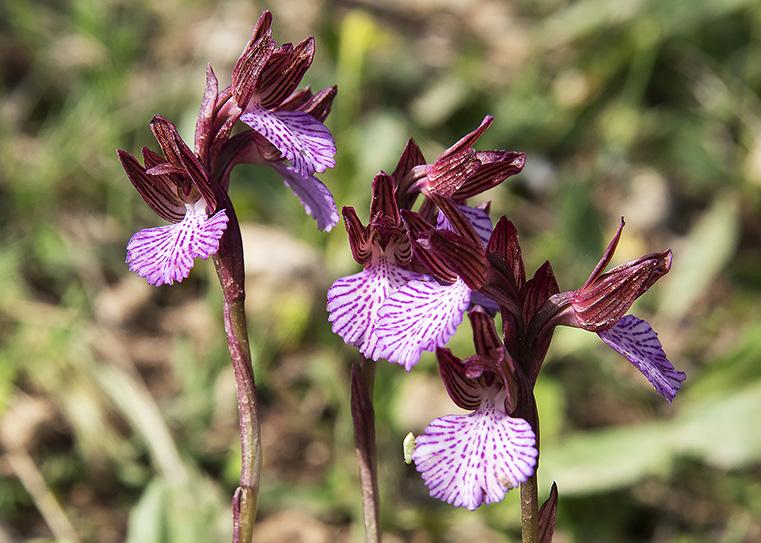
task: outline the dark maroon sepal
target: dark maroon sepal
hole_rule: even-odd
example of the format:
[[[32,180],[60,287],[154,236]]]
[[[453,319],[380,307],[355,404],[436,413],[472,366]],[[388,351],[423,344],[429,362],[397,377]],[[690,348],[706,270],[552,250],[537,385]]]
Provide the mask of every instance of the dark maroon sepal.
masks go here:
[[[499,337],[495,326],[493,317],[489,316],[481,307],[477,307],[468,312],[468,315],[471,325],[476,353],[482,356],[493,358],[498,358],[500,353],[504,347],[502,342]]]
[[[174,142],[177,131],[175,125],[164,117],[159,115],[155,115],[150,122],[150,128],[161,149],[166,161],[175,166],[182,166],[178,151]]]
[[[242,110],[235,104],[225,110],[225,118],[221,125],[217,130],[211,143],[210,150],[210,155],[212,158],[212,168],[216,168],[218,159],[222,149],[226,143],[230,140],[230,135],[233,128],[241,116]]]
[[[258,24],[251,41],[247,45],[234,67],[231,76],[233,91],[233,98],[242,111],[246,109],[255,91],[259,78],[264,67],[272,55],[275,48],[275,43],[271,36],[271,31],[268,23],[263,25]],[[267,14],[271,24],[271,14],[265,12],[260,19],[260,24]]]
[[[482,247],[483,243],[480,236],[476,232],[471,222],[465,217],[456,203],[451,199],[432,193],[429,197],[441,211],[445,216],[456,233],[478,246]]]
[[[410,138],[407,143],[392,174],[398,188],[397,198],[401,209],[411,209],[420,191],[411,187],[424,173],[422,170],[418,173],[412,171],[415,167],[425,165],[425,159],[421,150],[413,138]]]
[[[539,511],[539,520],[538,543],[551,543],[556,525],[556,518],[558,499],[558,492],[556,483],[554,481],[548,498],[541,507]]]
[[[503,215],[498,221],[494,228],[486,249],[487,255],[495,257],[504,264],[507,278],[518,293],[522,289],[526,281],[525,270],[517,230],[511,221],[507,220]]]
[[[315,41],[313,37],[308,37],[297,45],[285,44],[274,51],[263,68],[256,84],[256,92],[263,107],[270,109],[278,106],[295,91],[304,75],[313,62],[315,50]]]
[[[621,319],[629,310],[634,301],[647,291],[653,284],[670,270],[672,259],[671,250],[665,252],[652,254],[624,264],[594,278],[590,283],[573,293],[571,304],[573,308],[573,325],[588,330],[598,332],[608,329]]]
[[[321,90],[297,109],[310,115],[319,121],[324,122],[330,113],[333,101],[337,94],[337,86],[334,85]]]
[[[611,261],[621,237],[623,229],[625,225],[624,217],[620,217],[619,225],[616,232],[606,248],[600,260],[582,287],[585,288],[600,276]]]
[[[122,166],[131,182],[146,204],[158,215],[167,221],[175,223],[181,221],[186,213],[183,201],[179,198],[175,184],[166,176],[150,176],[135,157],[123,150],[119,149],[117,154]]]
[[[218,196],[217,189],[213,184],[213,179],[204,166],[192,150],[184,141],[175,128],[173,134],[175,151],[179,159],[187,174],[204,199],[210,212],[216,211],[218,202],[222,200],[221,195]]]
[[[436,194],[446,197],[452,197],[460,187],[464,185],[467,179],[477,171],[481,164],[472,148],[466,148],[457,152],[441,157],[426,169],[427,181],[426,188],[427,194]]]
[[[425,191],[430,194],[438,194],[445,197],[452,197],[466,182],[472,176],[477,172],[481,165],[476,152],[472,147],[494,120],[492,116],[486,116],[478,128],[466,135],[440,155],[436,161],[426,169],[428,179]]]
[[[342,210],[344,224],[349,240],[350,247],[354,258],[358,263],[364,265],[370,260],[372,253],[372,247],[369,238],[368,229],[362,225],[361,221],[358,217],[354,208],[346,205]]]
[[[442,230],[436,230],[431,234],[429,239],[430,245],[429,252],[436,257],[452,270],[473,290],[479,290],[486,280],[487,272],[487,265],[483,247],[480,242],[475,243],[454,232]]]
[[[308,86],[295,91],[287,98],[279,104],[278,109],[281,110],[293,111],[300,110],[313,96],[312,89]]]
[[[481,164],[475,173],[466,180],[453,196],[456,200],[461,201],[484,192],[499,185],[508,178],[521,172],[525,164],[525,153],[520,152],[495,150],[496,151],[480,151],[475,154]]]
[[[559,292],[559,288],[549,261],[545,261],[535,273],[533,277],[526,283],[521,291],[521,296],[523,299],[523,321],[528,325],[537,311],[550,297]]]
[[[445,348],[436,348],[436,356],[440,375],[448,394],[454,403],[462,409],[471,410],[475,410],[480,406],[482,398],[482,389],[478,382],[468,377],[466,366],[461,359],[452,354],[450,350]]]
[[[420,272],[429,274],[446,283],[454,283],[458,277],[457,273],[448,265],[444,261],[441,257],[431,250],[431,237],[435,228],[418,213],[403,209],[401,213],[409,230],[413,253],[414,261]]]
[[[401,225],[401,217],[398,205],[396,199],[396,188],[393,178],[381,170],[374,178],[372,182],[372,189],[370,213],[370,221],[371,225],[382,224],[387,224],[397,226]]]
[[[467,148],[471,148],[489,127],[490,127],[494,120],[494,116],[486,115],[479,126],[459,140],[445,151],[439,158],[440,160],[454,154],[456,154]]]
[[[216,108],[218,93],[218,80],[210,64],[206,68],[206,86],[199,110],[199,114],[196,122],[194,138],[194,144],[196,152],[203,163],[208,165],[209,150],[213,136],[214,113]]]

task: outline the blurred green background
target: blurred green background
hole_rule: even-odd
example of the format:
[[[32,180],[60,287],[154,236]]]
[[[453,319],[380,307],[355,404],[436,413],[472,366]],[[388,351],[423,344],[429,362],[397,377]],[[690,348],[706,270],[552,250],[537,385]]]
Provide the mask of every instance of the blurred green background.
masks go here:
[[[147,124],[154,112],[170,117],[190,136],[204,82],[204,65],[211,61],[223,84],[262,8],[273,10],[278,42],[317,35],[318,55],[304,82],[318,88],[337,82],[340,91],[328,124],[339,142],[338,167],[322,176],[340,205],[353,204],[366,217],[370,178],[379,169],[392,169],[407,137],[413,134],[430,159],[491,112],[497,120],[478,146],[527,151],[526,171],[490,194],[495,214],[506,214],[518,225],[529,268],[551,260],[563,290],[582,283],[623,214],[628,225],[615,262],[672,247],[674,269],[634,309],[654,324],[674,364],[689,376],[674,405],[667,405],[638,373],[590,334],[559,329],[538,387],[542,432],[541,497],[555,479],[561,492],[556,542],[761,542],[761,8],[756,0],[444,0],[284,0],[277,2],[174,0],[4,0],[0,5],[0,525],[0,542],[68,540],[137,543],[223,541],[229,537],[229,497],[237,482],[238,454],[234,385],[221,326],[219,289],[210,263],[200,262],[182,286],[153,288],[126,270],[123,247],[134,230],[159,224],[120,170],[114,149],[154,145]],[[355,271],[342,227],[320,234],[276,176],[261,168],[246,165],[235,172],[231,188],[246,237],[250,321],[257,377],[263,403],[264,472],[257,542],[353,542],[361,539],[361,513],[348,407],[348,366],[355,352],[331,334],[324,307],[325,290],[337,276]],[[455,411],[440,385],[431,355],[409,375],[385,362],[378,365],[377,405],[383,524],[387,542],[516,542],[520,528],[517,493],[474,514],[431,500],[413,467],[401,462],[401,439],[433,418]],[[470,350],[467,326],[453,340],[457,353]]]

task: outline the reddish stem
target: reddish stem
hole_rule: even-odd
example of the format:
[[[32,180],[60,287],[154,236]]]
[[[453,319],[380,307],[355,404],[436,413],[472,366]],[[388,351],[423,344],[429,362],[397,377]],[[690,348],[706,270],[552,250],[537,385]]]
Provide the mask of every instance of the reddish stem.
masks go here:
[[[233,543],[251,543],[257,508],[257,501],[261,464],[260,426],[253,369],[251,359],[245,310],[245,295],[242,239],[238,222],[231,201],[226,196],[220,207],[225,207],[229,221],[218,252],[213,258],[224,296],[224,326],[235,377],[241,442],[241,463],[240,484],[234,495],[232,503],[233,519]]]
[[[355,447],[358,463],[362,493],[365,533],[366,543],[379,543],[381,539],[379,516],[379,504],[377,474],[377,465],[373,397],[375,365],[372,361],[361,358],[351,366],[351,410],[354,427]]]

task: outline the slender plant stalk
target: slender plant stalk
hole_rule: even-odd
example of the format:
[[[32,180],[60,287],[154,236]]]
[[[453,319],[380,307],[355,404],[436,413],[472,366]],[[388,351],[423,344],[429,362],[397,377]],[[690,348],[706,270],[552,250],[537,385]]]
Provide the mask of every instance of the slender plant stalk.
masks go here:
[[[531,478],[520,486],[521,513],[522,529],[522,543],[538,543],[538,524],[539,514],[538,501],[537,478],[535,473]]]
[[[381,539],[379,520],[379,503],[377,473],[377,462],[375,432],[375,419],[373,403],[373,397],[375,370],[375,364],[362,357],[352,365],[351,374],[351,410],[354,428],[355,448],[358,462],[363,502],[363,508],[366,543],[379,543]]]
[[[225,206],[230,219],[227,230],[222,240],[223,249],[214,256],[214,261],[224,296],[224,325],[235,376],[241,445],[241,464],[240,483],[235,492],[232,503],[233,523],[233,543],[251,543],[257,508],[261,460],[260,425],[254,376],[251,358],[245,310],[245,295],[242,242],[238,222],[231,204],[228,199]]]

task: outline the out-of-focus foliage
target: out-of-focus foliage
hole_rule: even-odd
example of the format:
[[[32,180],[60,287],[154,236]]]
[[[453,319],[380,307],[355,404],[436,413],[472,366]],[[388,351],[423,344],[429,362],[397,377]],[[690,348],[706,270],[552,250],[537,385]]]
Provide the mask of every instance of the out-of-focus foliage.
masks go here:
[[[315,88],[338,82],[339,94],[329,124],[339,144],[338,167],[323,176],[340,203],[366,212],[370,177],[379,169],[392,169],[407,137],[413,134],[430,157],[492,112],[497,122],[483,140],[484,147],[521,149],[529,153],[526,171],[490,195],[495,213],[508,215],[519,227],[527,261],[535,267],[550,258],[563,289],[581,284],[622,213],[628,225],[617,257],[623,260],[668,247],[674,250],[674,270],[635,308],[656,326],[668,354],[689,377],[673,405],[665,405],[636,371],[588,334],[559,330],[538,388],[542,425],[541,493],[556,479],[560,494],[557,541],[751,542],[761,540],[761,13],[756,0],[524,0],[250,1],[4,0],[0,5],[0,424],[0,541],[76,537],[84,542],[223,542],[229,529],[228,500],[239,472],[233,383],[220,323],[220,297],[210,264],[200,263],[182,286],[155,289],[128,273],[123,260],[125,243],[134,230],[157,224],[117,165],[115,147],[135,152],[152,141],[146,124],[155,112],[174,119],[190,135],[209,60],[224,81],[261,9],[272,8],[279,42],[317,34],[319,54],[306,80]],[[246,166],[235,172],[232,189],[246,237],[251,331],[264,412],[264,474],[257,541],[359,541],[361,516],[348,407],[347,367],[354,353],[331,334],[324,309],[324,294],[332,279],[355,269],[341,228],[320,234],[279,181],[268,171]],[[519,523],[517,495],[473,514],[430,500],[413,467],[402,463],[401,439],[434,417],[453,412],[429,356],[410,374],[382,362],[376,384],[383,523],[389,541],[499,542],[516,540]],[[465,325],[454,340],[455,351],[467,354],[470,334]]]

